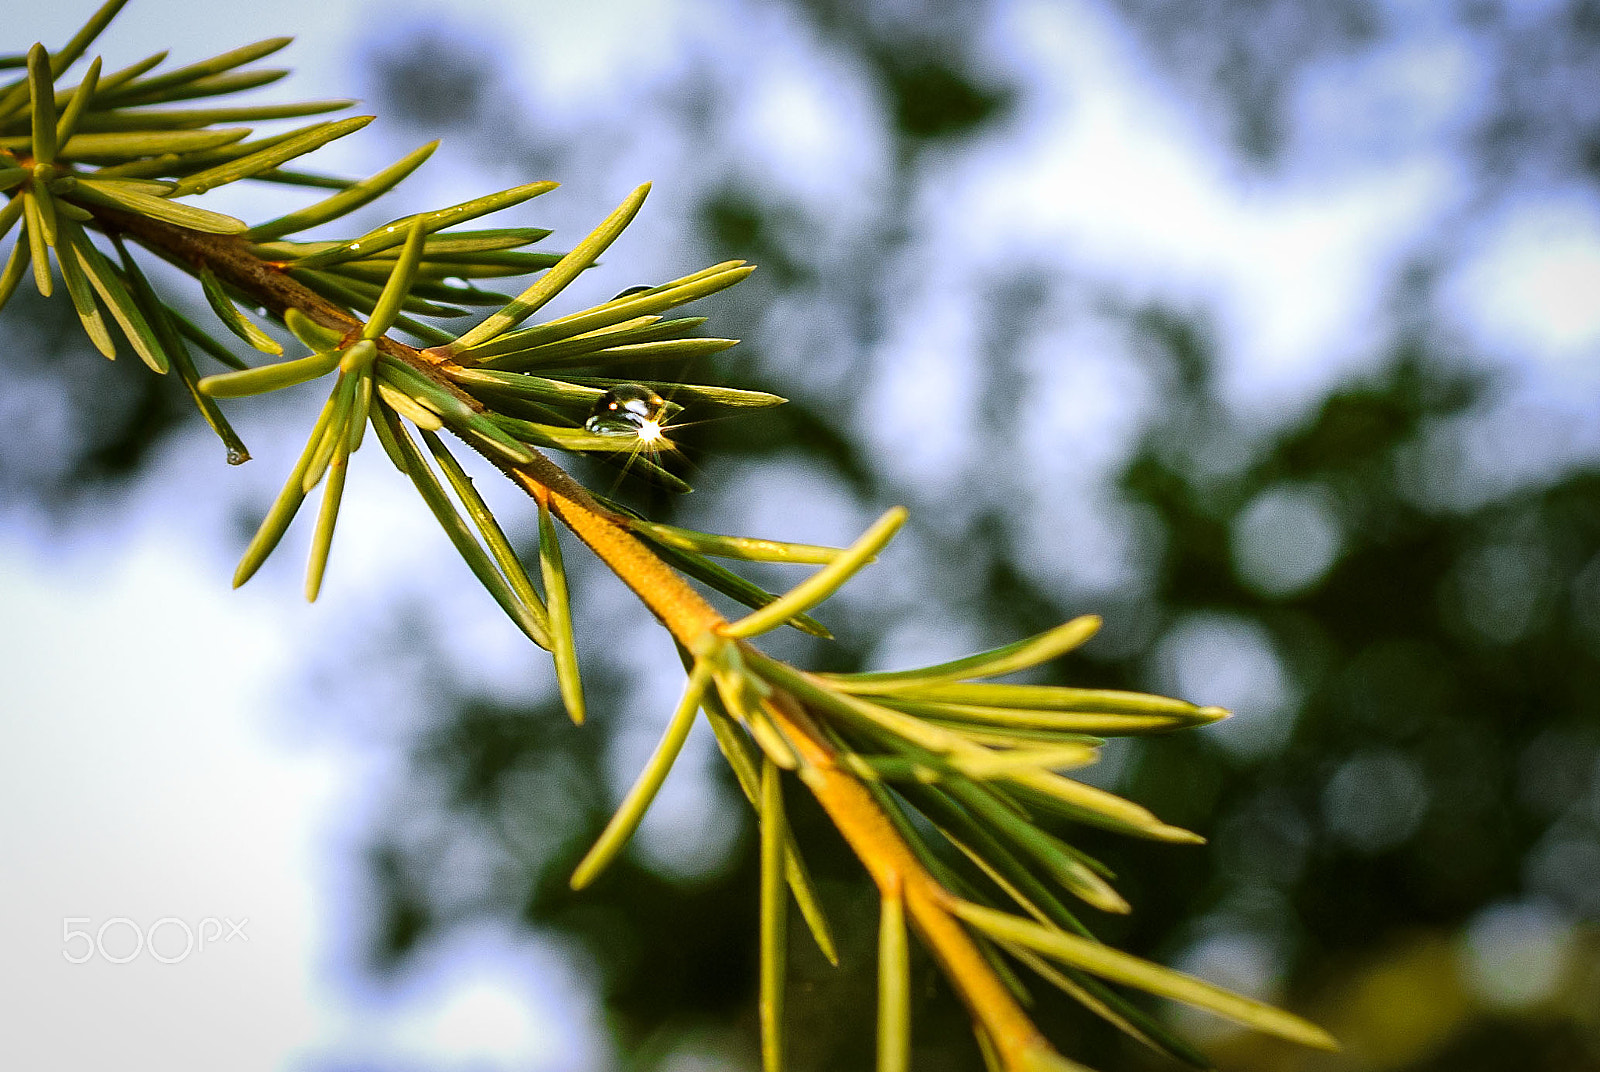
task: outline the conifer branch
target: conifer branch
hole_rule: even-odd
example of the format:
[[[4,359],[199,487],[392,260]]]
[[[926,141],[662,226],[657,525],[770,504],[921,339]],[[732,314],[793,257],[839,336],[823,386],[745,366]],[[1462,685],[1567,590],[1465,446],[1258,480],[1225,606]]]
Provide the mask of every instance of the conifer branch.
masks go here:
[[[796,698],[780,692],[775,702],[779,727],[805,760],[801,777],[885,896],[898,889],[918,934],[942,964],[974,1018],[982,1023],[1010,1068],[1029,1068],[1023,1059],[1048,1045],[949,909],[949,895],[925,869],[860,780],[837,764],[835,751]],[[537,450],[534,462],[515,464],[471,441],[465,441],[536,501],[543,501],[636,595],[686,649],[695,650],[727,624],[726,619],[631,532],[622,517],[596,502],[584,488]],[[196,232],[155,219],[96,209],[102,230],[125,234],[167,259],[205,266],[279,317],[293,307],[322,327],[344,334],[359,332],[362,322],[250,252],[246,241],[236,236]],[[380,349],[410,365],[482,413],[484,407],[440,371],[450,363],[387,337],[377,341]]]
[[[792,770],[814,796],[878,887],[883,905],[879,1056],[895,1072],[911,1052],[903,920],[908,919],[969,1010],[983,1052],[1010,1072],[1071,1069],[1024,1012],[1008,955],[1132,1036],[1192,1064],[1193,1050],[1099,979],[1171,997],[1308,1046],[1334,1047],[1326,1032],[1291,1015],[1100,945],[1056,890],[1103,911],[1129,911],[1103,866],[1044,827],[1046,815],[1176,844],[1200,841],[1131,802],[1058,773],[1095,762],[1098,737],[1200,727],[1227,712],[1142,694],[986,682],[1061,656],[1094,635],[1100,620],[1088,615],[1029,639],[938,666],[871,674],[810,674],[764,655],[748,639],[784,625],[827,636],[807,614],[876,557],[906,518],[896,507],[846,549],[704,534],[648,522],[591,494],[539,448],[617,455],[671,486],[682,481],[640,452],[662,446],[678,406],[646,384],[565,372],[714,353],[735,340],[685,338],[704,318],[663,319],[666,311],[739,282],[754,268],[729,261],[656,286],[630,288],[594,308],[527,327],[523,323],[596,260],[640,209],[649,188],[642,185],[568,254],[524,251],[549,233],[537,228],[445,230],[548,192],[556,184],[538,181],[395,221],[347,241],[295,241],[285,236],[340,217],[390,190],[434,150],[429,144],[366,180],[350,181],[285,170],[281,166],[365,125],[370,116],[324,122],[249,142],[247,128],[204,129],[217,122],[323,114],[343,102],[185,112],[138,111],[138,106],[225,94],[279,74],[233,70],[283,46],[279,38],[146,79],[153,63],[100,79],[98,59],[73,91],[55,85],[123,2],[111,0],[65,49],[29,51],[27,76],[0,91],[0,235],[23,226],[0,280],[0,306],[30,270],[42,295],[52,294],[52,253],[87,334],[106,357],[116,356],[113,321],[152,371],[175,370],[237,464],[249,458],[215,403],[338,374],[297,464],[242,558],[234,584],[245,582],[273,550],[311,490],[324,484],[305,591],[315,599],[329,556],[349,458],[369,426],[396,467],[408,475],[474,574],[529,639],[552,652],[565,707],[580,722],[584,704],[554,516],[579,537],[671,633],[692,673],[670,737],[573,882],[585,885],[616,855],[669,766],[696,707],[704,712],[762,827],[762,1049],[769,1072],[781,1072],[786,898],[792,893],[823,954],[834,960],[832,937],[784,813],[781,774]],[[197,278],[221,324],[255,348],[278,355],[282,349],[234,303],[238,298],[284,324],[312,353],[250,368],[160,298],[128,251],[128,240]],[[538,504],[543,599],[490,511],[435,432],[446,426]],[[322,201],[256,227],[175,199],[246,178],[337,189]],[[821,570],[779,597],[705,557],[821,563]],[[750,408],[783,402],[777,395],[705,385],[684,385],[693,404]],[[753,613],[730,623],[688,582],[691,576],[752,607]],[[463,316],[470,304],[499,307],[474,328],[456,335],[412,318]],[[471,279],[545,272],[517,298],[481,291]],[[235,371],[199,378],[186,350],[190,343]],[[111,238],[120,267],[85,236],[90,230]],[[393,338],[391,326],[429,344],[420,349]],[[909,817],[914,810],[935,829],[931,839]],[[406,420],[422,431],[426,453],[412,440]]]

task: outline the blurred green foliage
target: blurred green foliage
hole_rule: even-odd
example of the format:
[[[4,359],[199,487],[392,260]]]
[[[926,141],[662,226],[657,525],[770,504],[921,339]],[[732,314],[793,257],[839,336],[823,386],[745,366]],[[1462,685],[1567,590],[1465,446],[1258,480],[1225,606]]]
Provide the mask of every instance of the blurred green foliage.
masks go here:
[[[1485,466],[1481,442],[1510,392],[1426,321],[1400,332],[1371,373],[1342,386],[1297,419],[1268,428],[1238,420],[1216,379],[1220,355],[1204,315],[1136,304],[1118,312],[1161,395],[1115,482],[1116,500],[1141,520],[1142,569],[1102,600],[1117,643],[1085,649],[1072,681],[1131,689],[1185,682],[1185,662],[1213,672],[1226,660],[1277,674],[1276,709],[1241,713],[1241,726],[1138,744],[1121,757],[1120,791],[1214,840],[1193,853],[1088,838],[1126,884],[1135,914],[1099,923],[1105,936],[1140,953],[1226,973],[1244,957],[1242,983],[1264,985],[1332,1023],[1350,1046],[1344,1057],[1309,1056],[1236,1037],[1211,1040],[1228,1068],[1600,1069],[1600,959],[1590,926],[1600,913],[1600,810],[1594,805],[1600,742],[1600,476],[1591,468],[1514,479]],[[557,850],[527,866],[525,895],[510,902],[531,924],[580,937],[601,966],[622,1049],[642,1067],[708,1029],[736,1059],[754,1021],[752,950],[694,921],[748,916],[755,874],[748,830],[731,864],[703,882],[663,882],[636,861],[575,903],[560,880],[604,818],[604,803],[572,790],[591,815]],[[1379,45],[1391,28],[1372,4],[1318,8],[1218,2],[1203,19],[1158,5],[1124,5],[1132,26],[1170,62],[1169,73],[1233,121],[1240,153],[1267,169],[1293,125],[1285,97],[1305,64]],[[971,139],[1002,119],[1018,90],[977,77],[969,10],[921,4],[915,19],[827,4],[801,7],[877,83],[896,143],[894,189],[920,188],[919,147]],[[1015,554],[1020,503],[955,485],[964,524],[920,528],[929,575],[962,574],[946,616],[980,615],[987,636],[1019,636],[1093,607],[1040,589]],[[895,295],[856,278],[831,284],[795,243],[809,221],[784,197],[746,186],[712,189],[700,213],[707,248],[763,264],[752,285],[803,293],[854,331],[845,361],[860,362],[891,320]],[[793,804],[842,927],[846,962],[827,987],[796,987],[797,1067],[868,1067],[871,906],[847,891],[853,865],[800,801]],[[866,500],[893,500],[894,484],[862,435],[806,389],[804,371],[777,366],[775,387],[797,402],[754,428],[718,427],[707,436],[710,453],[818,457]],[[1518,960],[1517,931],[1496,962],[1479,939],[1490,923],[1530,905],[1557,920],[1554,981],[1513,1002],[1496,993],[1493,972],[1535,975],[1549,966]],[[1070,1054],[1100,1068],[1158,1067],[1157,1060],[1042,996],[1043,1017]],[[1544,104],[1495,99],[1479,135],[1465,138],[1486,185],[1497,183],[1497,146],[1518,123],[1536,152],[1554,148]],[[465,751],[424,750],[421,771],[450,785],[478,784],[453,814],[484,835],[500,821],[476,814],[495,794],[484,739]],[[976,1067],[976,1054],[942,1028],[962,1015],[938,988],[923,987],[916,1012],[917,1068]],[[1578,8],[1552,12],[1536,29],[1476,19],[1499,48],[1533,50],[1563,34],[1576,54],[1596,46]],[[992,286],[988,314],[1016,329],[1070,284],[1024,269]],[[983,410],[993,428],[1013,418],[1007,393],[1021,389],[1014,338],[984,352]],[[593,787],[599,746],[562,728],[557,754],[583,771],[562,784]],[[865,256],[892,262],[908,238],[891,196]],[[822,655],[832,666],[855,668],[872,654],[855,633]],[[776,346],[756,319],[732,329],[759,358]],[[555,725],[554,710],[529,713],[540,725]]]

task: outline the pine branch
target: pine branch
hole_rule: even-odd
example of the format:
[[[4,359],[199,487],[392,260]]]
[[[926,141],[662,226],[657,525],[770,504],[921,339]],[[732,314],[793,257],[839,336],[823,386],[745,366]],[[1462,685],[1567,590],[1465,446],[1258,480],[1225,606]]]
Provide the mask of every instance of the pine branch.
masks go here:
[[[768,1072],[782,1069],[786,899],[792,894],[825,957],[836,960],[830,931],[784,814],[781,777],[792,770],[813,794],[878,887],[881,899],[879,1053],[885,1072],[902,1070],[910,1050],[905,918],[942,968],[969,1011],[983,1052],[1004,1070],[1071,1069],[1022,1010],[1008,955],[1132,1036],[1191,1064],[1195,1053],[1097,978],[1177,999],[1309,1046],[1334,1047],[1326,1033],[1298,1018],[1098,944],[1056,890],[1107,912],[1129,911],[1105,868],[1043,827],[1047,815],[1177,844],[1200,841],[1131,802],[1057,773],[1096,761],[1099,735],[1163,732],[1206,724],[1227,712],[1139,694],[985,682],[1066,654],[1093,635],[1100,621],[1088,615],[1029,639],[938,666],[865,675],[810,674],[764,655],[750,640],[784,625],[827,636],[807,614],[875,558],[905,520],[893,509],[846,549],[698,533],[648,522],[589,493],[538,447],[613,456],[667,484],[682,483],[644,452],[671,449],[670,423],[681,407],[645,384],[564,371],[716,353],[735,340],[685,338],[702,318],[663,319],[665,311],[737,283],[754,268],[729,261],[656,286],[630,288],[594,308],[528,327],[521,325],[596,261],[639,211],[649,188],[642,185],[568,254],[527,253],[543,229],[445,230],[548,192],[556,184],[537,181],[396,221],[345,241],[302,242],[286,236],[338,218],[390,190],[434,151],[429,144],[366,180],[346,181],[284,170],[283,165],[365,125],[370,116],[324,122],[251,141],[247,128],[207,129],[217,122],[323,114],[342,102],[168,113],[131,107],[225,94],[277,78],[281,72],[233,70],[283,46],[277,38],[152,78],[159,59],[101,78],[98,59],[75,89],[56,85],[122,3],[112,0],[63,51],[30,50],[27,77],[0,91],[0,235],[24,227],[0,280],[0,306],[29,271],[48,297],[52,254],[87,334],[108,358],[117,354],[110,321],[157,374],[174,368],[237,464],[249,457],[215,402],[338,375],[298,462],[241,559],[234,584],[244,583],[273,550],[313,488],[323,485],[306,582],[308,599],[320,592],[351,455],[369,426],[489,593],[532,642],[551,651],[565,707],[581,723],[585,707],[555,517],[577,535],[673,635],[690,681],[657,754],[572,880],[584,886],[619,853],[670,766],[697,710],[704,712],[762,826],[762,1051]],[[257,349],[280,356],[283,349],[235,301],[284,323],[312,353],[251,368],[164,302],[129,253],[128,240],[196,277],[221,325]],[[493,515],[436,432],[446,427],[536,502],[542,598]],[[322,201],[256,227],[175,199],[246,178],[337,189]],[[778,597],[705,557],[820,563],[819,571]],[[751,408],[784,401],[764,392],[685,384],[687,404]],[[544,272],[515,299],[489,294],[461,280]],[[727,622],[688,582],[691,577],[753,607],[752,614]],[[413,318],[461,315],[472,304],[499,308],[459,336]],[[235,371],[199,378],[186,348],[190,343]],[[86,236],[88,229],[111,239],[120,267]],[[909,807],[934,826],[932,840],[910,819]],[[429,344],[421,350],[392,337],[393,328]]]
[[[778,693],[779,727],[805,760],[801,778],[831,818],[884,895],[899,891],[921,938],[940,961],[974,1018],[983,1025],[1010,1068],[1023,1068],[1049,1046],[950,910],[950,896],[921,864],[859,778],[838,766],[834,747],[822,737],[802,703],[786,693]],[[639,598],[685,649],[697,650],[727,625],[726,619],[630,531],[625,519],[597,503],[587,491],[541,453],[529,464],[514,464],[474,442],[465,441],[536,501],[548,503],[551,509]],[[125,233],[160,256],[210,270],[279,317],[292,308],[340,335],[359,332],[362,322],[252,254],[244,238],[188,230],[157,220],[96,208],[96,216],[106,233]],[[443,371],[453,363],[385,337],[378,348],[413,367],[481,413],[483,405],[458,387]]]

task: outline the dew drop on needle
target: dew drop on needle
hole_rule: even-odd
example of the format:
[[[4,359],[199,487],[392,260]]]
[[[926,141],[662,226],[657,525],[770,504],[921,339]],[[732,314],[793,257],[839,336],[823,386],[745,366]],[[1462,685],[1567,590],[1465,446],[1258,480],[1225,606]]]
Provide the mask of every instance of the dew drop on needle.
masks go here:
[[[683,408],[663,398],[649,387],[637,384],[619,384],[604,392],[596,401],[584,426],[586,431],[599,435],[630,436],[649,441],[662,439],[664,424]]]

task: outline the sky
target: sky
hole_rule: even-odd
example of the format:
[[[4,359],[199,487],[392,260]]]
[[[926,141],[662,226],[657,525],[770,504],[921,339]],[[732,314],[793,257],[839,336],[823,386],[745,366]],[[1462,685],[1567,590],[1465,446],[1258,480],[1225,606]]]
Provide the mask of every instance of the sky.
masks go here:
[[[508,1070],[601,1067],[600,1013],[581,985],[582,963],[556,947],[486,925],[450,936],[400,985],[376,985],[356,968],[363,890],[357,851],[372,808],[394,781],[407,712],[427,700],[390,681],[401,724],[366,723],[357,735],[323,728],[297,669],[311,659],[359,670],[358,627],[390,608],[430,605],[468,639],[460,671],[516,697],[543,687],[517,638],[462,574],[447,545],[376,456],[359,458],[323,598],[310,608],[298,599],[298,539],[242,591],[227,586],[239,540],[230,511],[270,493],[297,444],[281,426],[245,420],[257,463],[230,471],[200,432],[169,446],[110,518],[60,532],[19,510],[0,516],[0,664],[9,747],[0,756],[0,949],[0,1066],[55,1072],[91,1067],[280,1069],[358,1067]],[[968,152],[935,161],[937,199],[916,208],[919,243],[964,254],[936,259],[881,349],[858,404],[908,486],[962,459],[962,370],[951,345],[970,338],[975,269],[1027,258],[1109,281],[1126,292],[1214,310],[1223,338],[1229,403],[1260,420],[1307,405],[1369,361],[1390,314],[1382,304],[1405,250],[1460,209],[1465,179],[1446,142],[1481,90],[1472,45],[1419,24],[1364,68],[1318,67],[1296,93],[1297,108],[1313,118],[1398,93],[1419,104],[1394,151],[1340,156],[1324,145],[1300,146],[1270,179],[1240,171],[1220,138],[1163,83],[1126,29],[1095,3],[1012,2],[984,32],[981,54],[1026,81],[1028,106]],[[282,32],[300,36],[284,58],[301,72],[266,99],[359,94],[358,42],[371,22],[446,21],[471,8],[471,26],[493,25],[516,81],[559,121],[575,125],[676,74],[689,47],[712,49],[747,81],[731,135],[749,172],[850,222],[852,192],[882,176],[886,150],[870,87],[854,81],[787,15],[727,0],[371,4],[294,0],[270,6],[136,0],[103,40],[110,62],[169,47],[179,63]],[[1444,295],[1451,321],[1517,376],[1521,391],[1555,403],[1600,387],[1600,206],[1587,189],[1534,189],[1478,223]],[[1041,354],[1037,374],[1069,398],[1049,412],[1039,465],[1080,484],[1115,462],[1115,445],[1133,434],[1141,385],[1069,325],[1055,340],[1084,357],[1069,368]],[[86,5],[40,4],[7,15],[5,48],[64,41]],[[710,807],[704,786],[679,772],[644,845],[670,861],[674,828]],[[1183,678],[1184,666],[1227,664],[1211,655],[1183,662],[1180,637],[1170,655],[1182,691],[1225,705],[1236,680]],[[810,519],[840,531],[770,531],[776,537],[845,542],[857,520],[844,507]],[[1267,713],[1226,730],[1246,753],[1285,731]],[[183,937],[220,926],[231,936],[186,952]],[[1593,409],[1575,406],[1579,441],[1595,442]],[[1245,636],[1232,649],[1232,665],[1262,669]],[[74,929],[99,936],[88,963],[70,963],[85,941]]]

